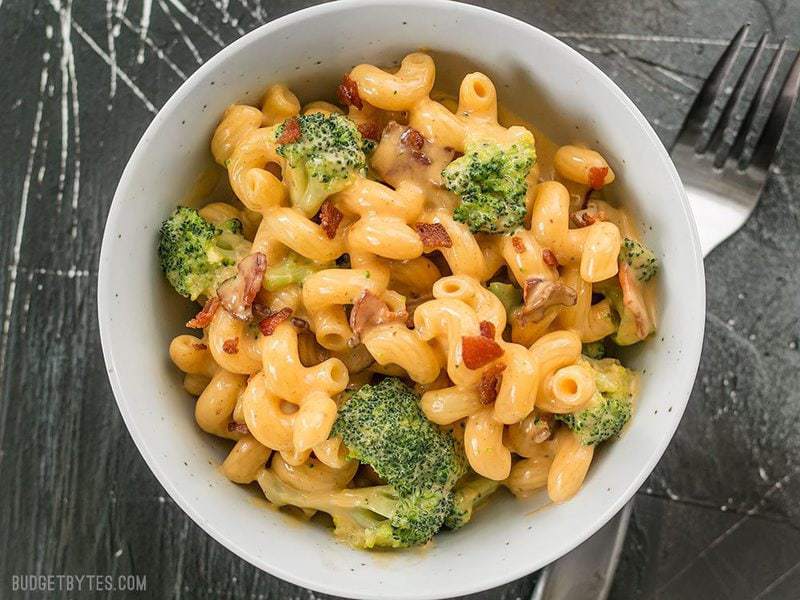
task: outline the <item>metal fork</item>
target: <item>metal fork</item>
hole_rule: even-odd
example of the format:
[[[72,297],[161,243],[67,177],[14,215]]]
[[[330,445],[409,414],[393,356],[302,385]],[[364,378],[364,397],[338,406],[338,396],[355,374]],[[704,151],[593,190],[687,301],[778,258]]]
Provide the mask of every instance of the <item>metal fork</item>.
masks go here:
[[[724,134],[767,46],[768,34],[763,34],[737,80],[716,123],[707,123],[712,108],[724,90],[725,82],[745,41],[750,25],[746,24],[739,30],[718,61],[694,102],[670,153],[684,185],[698,226],[704,256],[743,225],[756,205],[767,178],[769,168],[779,147],[792,109],[797,99],[800,85],[800,53],[795,57],[752,153],[748,156],[745,152],[757,115],[764,106],[785,51],[785,37],[775,52],[731,144],[724,143]],[[704,134],[706,124],[714,127],[706,142]]]
[[[759,112],[764,107],[786,48],[785,37],[774,54],[731,144],[725,144],[725,136],[740,101],[767,46],[768,36],[763,34],[737,80],[716,122],[707,122],[715,104],[722,97],[726,80],[746,39],[750,25],[746,23],[737,33],[718,60],[690,109],[670,153],[684,185],[696,220],[704,256],[743,225],[756,206],[774,157],[780,146],[792,108],[797,100],[800,86],[800,51],[793,61],[753,150],[748,156],[745,152],[750,136],[755,137],[754,124]],[[605,600],[608,596],[623,544],[633,503],[633,499],[609,522],[585,542],[543,570],[530,600]]]

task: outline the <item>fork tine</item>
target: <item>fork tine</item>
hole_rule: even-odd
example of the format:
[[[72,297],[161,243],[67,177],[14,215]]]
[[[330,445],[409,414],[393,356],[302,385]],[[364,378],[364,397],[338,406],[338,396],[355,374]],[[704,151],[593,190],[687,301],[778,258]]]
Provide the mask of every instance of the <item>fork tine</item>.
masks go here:
[[[685,135],[693,136],[698,134],[702,131],[703,125],[738,55],[740,49],[746,38],[750,26],[747,22],[738,31],[718,60],[693,103],[675,142]]]
[[[768,34],[764,33],[761,37],[754,52],[751,55],[745,67],[741,73],[730,96],[727,100],[725,105],[712,134],[708,140],[699,151],[701,154],[710,150],[715,152],[724,138],[724,134],[729,124],[734,111],[742,95],[748,84],[755,67],[759,61],[762,54],[768,38]],[[727,158],[727,154],[718,157],[715,161],[715,166],[722,166]]]
[[[800,50],[795,57],[781,88],[759,139],[754,149],[750,164],[759,168],[768,169],[773,158],[780,145],[787,121],[794,105],[797,100],[800,89]]]
[[[755,95],[751,101],[749,108],[743,120],[735,140],[731,148],[730,155],[734,160],[740,160],[746,145],[748,134],[758,113],[765,101],[785,51],[787,39],[784,37],[780,44],[771,61]]]

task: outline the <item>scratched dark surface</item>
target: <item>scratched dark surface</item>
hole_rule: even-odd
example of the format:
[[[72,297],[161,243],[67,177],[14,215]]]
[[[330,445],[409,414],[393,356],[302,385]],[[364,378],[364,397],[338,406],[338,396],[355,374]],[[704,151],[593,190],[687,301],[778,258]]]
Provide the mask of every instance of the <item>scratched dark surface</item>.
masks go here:
[[[105,376],[96,322],[96,276],[101,234],[116,183],[133,148],[153,116],[182,81],[222,47],[260,24],[314,2],[255,0],[0,0],[0,166],[0,317],[3,323],[0,362],[0,598],[43,597],[39,594],[11,593],[12,574],[110,573],[147,575],[147,598],[316,599],[322,596],[282,582],[252,567],[206,536],[166,495],[139,456],[122,423]],[[799,210],[800,115],[796,115],[761,204],[748,224],[707,258],[708,312],[705,347],[697,383],[682,425],[661,463],[639,493],[612,599],[800,599],[800,331]],[[525,2],[481,2],[558,35],[604,70],[633,98],[666,143],[672,141],[693,97],[729,37],[743,21],[788,37],[793,48],[800,46],[800,4],[795,0],[619,0],[600,10],[595,0]],[[535,583],[535,575],[470,598],[528,599]]]

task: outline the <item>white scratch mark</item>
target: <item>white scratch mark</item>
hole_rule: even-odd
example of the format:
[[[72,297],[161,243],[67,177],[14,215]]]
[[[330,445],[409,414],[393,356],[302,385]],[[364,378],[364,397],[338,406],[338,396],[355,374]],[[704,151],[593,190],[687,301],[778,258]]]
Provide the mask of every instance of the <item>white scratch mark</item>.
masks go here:
[[[582,32],[570,31],[558,31],[552,33],[555,37],[582,40],[590,40],[594,39],[603,40],[634,41],[661,43],[675,43],[700,45],[729,46],[730,39],[700,37],[665,35],[657,35],[626,33]],[[777,49],[777,44],[768,44],[765,48],[772,49]],[[755,43],[746,43],[745,46],[751,47],[755,47]]]
[[[88,277],[92,275],[91,271],[86,269],[79,269],[74,265],[67,269],[30,268],[24,267],[17,267],[16,272],[19,273],[27,273],[30,275],[43,275],[61,277],[65,277],[69,279],[84,277]],[[7,270],[11,271],[13,267],[9,266]]]
[[[1,341],[0,342],[0,377],[3,379],[9,340],[9,334],[16,289],[16,281],[24,232],[30,188],[36,154],[39,142],[44,103],[44,92],[47,86],[48,76],[47,66],[43,66],[40,77],[39,98],[34,119],[27,166],[22,188],[15,238],[12,255],[12,263],[9,268],[9,282],[5,302]],[[0,434],[2,434],[4,425],[6,421],[4,413],[0,423]],[[8,406],[7,402],[2,403],[4,409]],[[0,435],[1,441],[4,435]]]
[[[198,50],[192,41],[186,33],[180,23],[172,14],[168,7],[163,0],[158,0],[160,8],[172,23],[175,29],[181,37],[184,43],[193,55],[198,64],[202,64],[203,62]]]
[[[142,8],[142,12],[140,20],[140,46],[137,55],[137,63],[142,64],[144,61],[144,38],[147,38],[152,10],[152,0],[143,0]]]
[[[53,33],[53,28],[52,26],[48,24],[45,29],[45,34],[47,39],[52,39]]]
[[[180,78],[185,80],[187,77],[183,70],[179,67],[165,54],[163,50],[156,45],[150,37],[144,37],[144,43],[155,53],[157,57],[168,65],[172,71],[176,73]],[[139,36],[141,30],[126,17],[124,15],[120,17],[120,21],[130,30]]]
[[[113,0],[106,0],[106,24],[107,36],[108,54],[111,64],[110,73],[109,96],[109,108],[116,93],[117,81],[117,65],[115,36],[114,9]]]
[[[114,556],[115,558],[119,558],[123,554],[123,550],[124,549],[120,548],[114,553]]]
[[[699,91],[699,87],[695,84],[691,83],[673,71],[657,64],[654,68],[660,73],[666,77],[676,82],[690,90],[690,91],[697,92]]]
[[[158,110],[142,91],[132,80],[123,69],[118,68],[118,74],[119,78],[133,93],[144,105],[151,113],[156,114]],[[86,43],[107,65],[111,65],[110,57],[100,47],[91,36],[89,36],[77,22],[73,20],[72,27]]]
[[[224,41],[213,31],[204,24],[197,16],[190,12],[180,0],[168,0],[168,2],[195,25],[200,29],[221,47],[226,45]]]
[[[222,14],[222,23],[229,23],[240,35],[244,35],[246,31],[238,25],[238,19],[232,16],[229,10],[229,0],[213,0],[214,7]]]
[[[252,17],[255,21],[259,24],[263,23],[265,19],[265,13],[264,13],[259,0],[256,0],[256,5],[255,9],[250,6],[247,0],[240,0],[241,5]]]

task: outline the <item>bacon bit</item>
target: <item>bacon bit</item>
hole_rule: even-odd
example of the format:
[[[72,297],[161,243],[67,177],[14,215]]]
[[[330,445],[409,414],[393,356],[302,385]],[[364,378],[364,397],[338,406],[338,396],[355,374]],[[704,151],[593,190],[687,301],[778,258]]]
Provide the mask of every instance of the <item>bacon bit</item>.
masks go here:
[[[558,267],[559,265],[558,261],[555,255],[552,250],[545,248],[542,252],[543,261],[547,266],[552,267]]]
[[[382,129],[379,123],[372,121],[364,122],[357,125],[357,129],[363,138],[378,142],[381,138],[382,133]]]
[[[405,310],[399,311],[392,311],[384,301],[374,294],[365,289],[354,304],[351,311],[349,320],[350,326],[354,333],[356,342],[364,332],[371,327],[396,321],[405,322],[409,314]]]
[[[279,146],[296,142],[301,136],[301,130],[299,121],[295,116],[285,121],[281,134],[276,141]]]
[[[239,337],[235,337],[230,339],[225,340],[223,344],[223,351],[228,354],[237,354],[239,350],[238,346],[239,346]]]
[[[514,250],[518,253],[523,253],[525,250],[525,245],[523,240],[520,237],[514,236],[511,239],[512,246]]]
[[[637,280],[630,266],[623,261],[620,261],[618,275],[623,297],[623,305],[633,315],[638,339],[643,340],[655,329],[655,325],[649,312],[642,292],[641,285]]]
[[[535,443],[542,443],[550,438],[551,436],[554,419],[552,414],[539,415],[534,421],[532,432],[532,441]]]
[[[272,335],[278,326],[284,321],[290,317],[293,311],[288,306],[270,314],[259,322],[259,329],[264,336],[268,336]]]
[[[470,369],[478,369],[488,364],[503,355],[504,351],[497,342],[481,335],[475,336],[463,336],[462,341],[462,357],[465,365]]]
[[[340,103],[346,106],[354,106],[359,110],[363,110],[363,102],[360,97],[357,83],[347,74],[345,74],[342,79],[342,83],[337,87],[337,96]]]
[[[207,299],[202,309],[195,316],[184,325],[188,328],[192,328],[203,329],[209,325],[216,311],[220,305],[220,300],[217,296]]]
[[[494,339],[496,331],[495,326],[492,322],[486,321],[482,321],[479,323],[480,333],[482,336],[490,339]]]
[[[588,173],[588,177],[591,188],[597,190],[602,188],[609,170],[609,167],[591,167]]]
[[[408,127],[400,136],[400,140],[403,145],[412,150],[422,151],[425,143],[425,139],[420,132],[415,129]]]
[[[544,316],[545,310],[553,305],[574,306],[577,301],[577,293],[573,288],[559,281],[551,281],[538,278],[531,278],[526,280],[523,290],[524,305],[522,309],[522,315],[539,322]]]
[[[419,151],[411,150],[411,155],[416,161],[425,166],[428,166],[432,164],[431,160],[423,153]]]
[[[220,285],[217,290],[220,301],[225,309],[234,317],[241,320],[249,320],[253,317],[252,306],[257,294],[261,288],[263,276],[266,268],[266,257],[263,253],[257,252],[246,257],[240,261],[237,267],[237,275],[227,280]]]
[[[424,246],[428,248],[452,248],[452,240],[444,226],[439,223],[423,223],[419,222],[414,224],[414,228],[422,241]]]
[[[328,238],[333,239],[336,235],[336,233],[343,216],[342,212],[338,210],[330,199],[326,199],[321,206],[319,211],[320,225]]]
[[[310,330],[309,324],[306,320],[296,317],[292,317],[291,322],[293,326],[302,331],[306,331]]]
[[[253,320],[257,322],[270,315],[272,312],[269,307],[262,303],[257,300],[255,300],[252,305]]]
[[[574,224],[579,227],[585,227],[593,224],[598,221],[603,221],[607,219],[604,211],[599,210],[595,203],[589,203],[586,208],[575,212],[571,215],[571,219]]]
[[[227,430],[230,432],[242,433],[241,434],[245,435],[249,434],[249,430],[246,424],[232,421],[227,424]]]
[[[193,343],[192,345],[195,350],[199,351],[203,351],[209,348],[208,347],[207,345],[203,343]]]
[[[498,362],[490,366],[482,373],[479,385],[479,396],[481,404],[486,405],[490,404],[495,401],[500,388],[502,377],[501,373],[506,369],[506,365]]]

